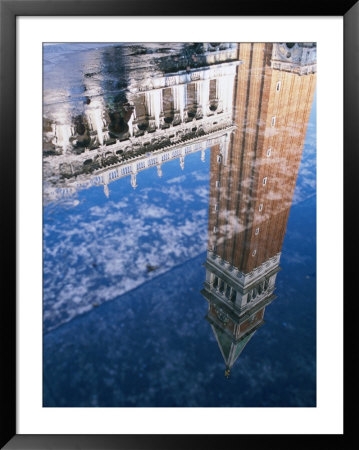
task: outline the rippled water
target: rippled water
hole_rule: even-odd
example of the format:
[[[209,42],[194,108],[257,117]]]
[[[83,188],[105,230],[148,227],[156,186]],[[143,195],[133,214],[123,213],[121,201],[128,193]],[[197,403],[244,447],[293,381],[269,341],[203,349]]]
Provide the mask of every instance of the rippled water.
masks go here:
[[[282,59],[270,44],[60,44],[44,46],[44,226],[44,302],[44,406],[316,406],[316,296],[316,239],[316,116],[313,67],[309,71],[300,46],[288,47]],[[307,73],[294,73],[295,68],[304,67]]]

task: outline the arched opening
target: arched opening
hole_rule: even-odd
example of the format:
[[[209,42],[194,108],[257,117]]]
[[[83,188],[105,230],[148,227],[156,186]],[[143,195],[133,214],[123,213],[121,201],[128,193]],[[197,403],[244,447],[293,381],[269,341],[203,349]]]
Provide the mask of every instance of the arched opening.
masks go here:
[[[210,80],[209,93],[209,109],[211,112],[215,112],[218,108],[218,104],[217,85],[217,81],[215,78],[214,80]]]
[[[174,101],[171,88],[166,88],[162,90],[163,107],[164,121],[167,125],[173,122],[174,118]]]
[[[76,133],[79,135],[84,135],[86,131],[86,128],[83,122],[78,122],[76,125]]]
[[[225,295],[229,300],[230,294],[230,289],[231,289],[229,285],[227,285],[226,292],[225,291]]]
[[[123,115],[119,112],[118,111],[109,113],[110,118],[109,129],[109,130],[112,136],[120,137],[127,133],[129,129],[128,125],[122,116]]]
[[[147,122],[142,122],[137,125],[137,126],[139,130],[144,131],[148,129],[149,125],[149,123]]]
[[[197,108],[196,87],[195,83],[190,83],[188,84],[187,85],[187,111],[188,121],[191,121],[196,115],[198,107]]]
[[[224,281],[222,280],[220,280],[219,285],[219,290],[222,294],[224,291]]]
[[[89,132],[87,123],[85,121],[83,116],[80,115],[75,118],[74,122],[74,126],[76,138],[76,143],[75,147],[78,148],[82,148],[90,146],[91,142],[91,140]]]

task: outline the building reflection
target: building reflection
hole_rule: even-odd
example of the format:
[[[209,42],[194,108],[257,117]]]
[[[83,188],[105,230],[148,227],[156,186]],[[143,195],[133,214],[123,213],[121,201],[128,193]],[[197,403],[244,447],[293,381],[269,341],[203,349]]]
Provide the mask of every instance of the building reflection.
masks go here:
[[[229,148],[224,151],[220,144],[211,150],[208,240],[208,253],[206,263],[206,279],[202,293],[209,304],[207,319],[211,325],[226,365],[226,376],[250,339],[263,323],[265,307],[274,300],[275,281],[279,268],[280,256],[298,171],[315,88],[316,72],[316,47],[312,44],[240,44],[239,57],[243,64],[240,68],[234,94],[236,101],[235,131],[231,137]]]
[[[162,164],[177,157],[183,169],[186,154],[205,149],[223,141],[224,146],[228,145],[230,132],[234,129],[234,115],[233,94],[239,61],[237,44],[182,44],[175,55],[155,59],[156,63],[139,75],[138,62],[133,64],[133,69],[126,74],[126,89],[120,90],[106,106],[104,100],[105,95],[86,97],[83,113],[73,118],[71,123],[61,124],[66,130],[66,143],[59,135],[59,125],[47,118],[44,140],[44,170],[45,180],[54,182],[45,188],[45,195],[51,199],[76,192],[76,190],[103,183],[105,194],[109,195],[109,184],[120,177],[131,176],[131,185],[136,189],[138,172],[156,165],[158,174],[162,175]],[[98,84],[103,83],[102,77],[84,74],[83,85],[86,93],[100,91]],[[139,61],[145,56],[137,49]],[[119,62],[125,58],[122,51]]]
[[[130,177],[132,187],[137,188],[137,173],[155,166],[160,177],[166,162],[178,159],[180,167],[184,168],[186,155],[199,151],[204,161],[205,149],[210,148],[210,180],[207,259],[205,263],[206,277],[202,293],[209,305],[207,319],[211,326],[224,359],[226,376],[250,339],[263,323],[265,308],[273,301],[281,251],[301,157],[316,81],[316,45],[311,43],[256,43],[232,44],[208,43],[204,44],[182,44],[174,53],[154,60],[156,64],[141,72],[139,62],[151,57],[147,47],[135,47],[132,71],[117,63],[108,54],[92,68],[93,72],[84,75],[82,82],[86,95],[81,113],[71,116],[66,105],[57,115],[44,118],[44,195],[46,200],[53,200],[95,185],[102,185],[106,196],[110,195],[110,183],[123,177]],[[114,66],[121,66],[121,88],[113,96],[96,94],[108,91],[108,80],[100,72],[110,67],[109,73],[116,72]],[[118,63],[126,59],[124,48],[117,55]]]

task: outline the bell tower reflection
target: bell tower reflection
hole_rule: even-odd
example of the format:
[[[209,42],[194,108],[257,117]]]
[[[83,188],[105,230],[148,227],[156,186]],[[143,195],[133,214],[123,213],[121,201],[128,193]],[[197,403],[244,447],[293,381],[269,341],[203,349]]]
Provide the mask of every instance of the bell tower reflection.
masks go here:
[[[316,44],[289,44],[249,43],[239,45],[239,58],[243,63],[239,68],[234,92],[236,132],[228,136],[227,145],[222,143],[212,148],[210,166],[210,191],[208,233],[208,250],[206,262],[206,278],[202,292],[209,304],[207,319],[211,325],[226,365],[225,376],[229,376],[232,367],[248,342],[263,322],[265,307],[273,301],[276,277],[278,272],[282,246],[305,138],[316,83]]]

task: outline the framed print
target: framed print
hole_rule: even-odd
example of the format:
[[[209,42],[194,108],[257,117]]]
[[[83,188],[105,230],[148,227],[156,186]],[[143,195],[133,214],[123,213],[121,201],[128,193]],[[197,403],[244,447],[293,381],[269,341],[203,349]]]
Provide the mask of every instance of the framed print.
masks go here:
[[[348,197],[356,159],[349,149],[355,140],[357,111],[355,34],[357,29],[358,6],[347,3],[330,11],[310,11],[306,4],[259,9],[255,18],[250,5],[219,15],[213,6],[187,8],[185,3],[174,13],[164,2],[88,2],[84,13],[82,3],[52,2],[12,2],[1,2],[2,95],[1,120],[3,181],[6,203],[4,226],[6,265],[3,284],[10,288],[4,299],[3,349],[7,383],[2,392],[6,416],[2,441],[3,448],[60,446],[67,448],[165,448],[239,442],[259,442],[270,437],[278,446],[296,436],[306,441],[326,437],[329,446],[343,439],[343,248],[342,242],[343,180]],[[345,420],[345,433],[350,432],[351,420]],[[344,132],[344,165],[341,139]],[[345,107],[343,128],[343,81]],[[354,218],[345,222],[354,228]]]

